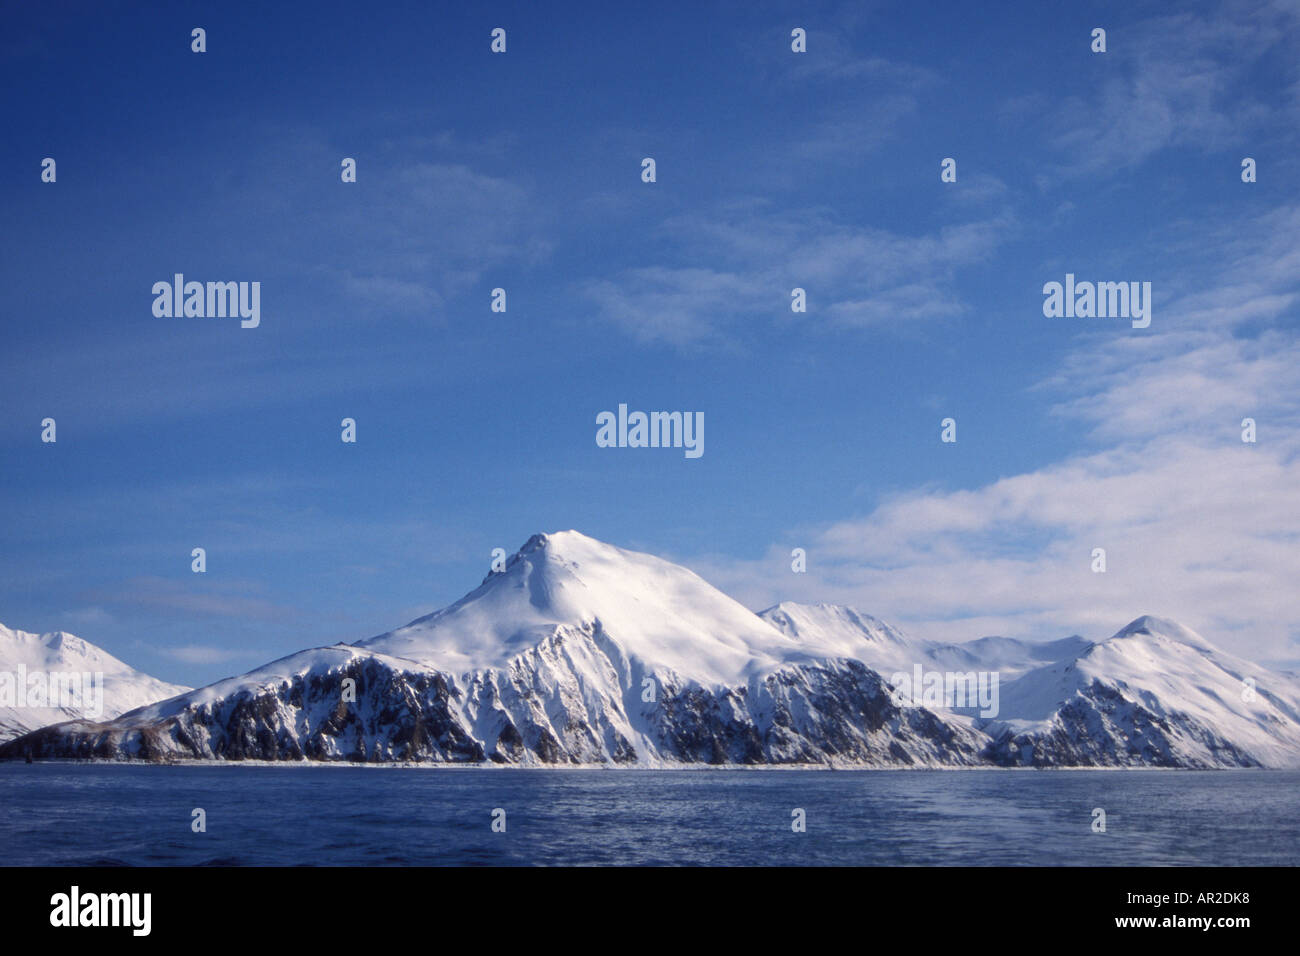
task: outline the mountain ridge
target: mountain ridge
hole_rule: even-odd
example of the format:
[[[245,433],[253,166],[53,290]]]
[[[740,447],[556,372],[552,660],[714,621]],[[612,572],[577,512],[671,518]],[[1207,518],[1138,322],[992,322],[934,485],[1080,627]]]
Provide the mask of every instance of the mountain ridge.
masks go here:
[[[0,757],[17,755],[17,743],[41,757],[487,762],[520,765],[787,765],[920,767],[1011,766],[1300,766],[1300,693],[1293,680],[1227,654],[1176,622],[1144,615],[1097,643],[1077,636],[1042,643],[987,637],[964,645],[912,640],[895,627],[851,607],[783,602],[756,614],[677,564],[568,531],[532,536],[505,564],[457,602],[389,632],[351,644],[305,649],[251,671],[105,721],[72,720],[0,746]],[[907,698],[893,680],[913,670],[1004,674],[999,713],[990,717]],[[1251,701],[1229,699],[1255,673],[1260,691]]]

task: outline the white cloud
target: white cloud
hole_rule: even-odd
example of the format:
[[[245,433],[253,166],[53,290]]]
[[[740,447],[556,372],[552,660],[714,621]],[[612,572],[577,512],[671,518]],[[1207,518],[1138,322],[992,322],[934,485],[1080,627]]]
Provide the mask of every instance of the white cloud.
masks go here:
[[[713,566],[704,575],[757,607],[784,598],[847,603],[905,625],[924,636],[960,641],[989,633],[1046,638],[1078,632],[1097,640],[1145,612],[1173,617],[1247,656],[1261,659],[1294,656],[1300,629],[1294,583],[1300,576],[1300,443],[1294,432],[1258,446],[1226,443],[1205,447],[1184,439],[1156,441],[1132,451],[1099,453],[967,491],[911,493],[886,502],[864,518],[840,522],[773,547],[764,559],[738,567]],[[798,576],[789,572],[789,550],[796,545],[807,549],[810,573]],[[1102,575],[1091,572],[1092,550],[1104,547],[1109,570]]]

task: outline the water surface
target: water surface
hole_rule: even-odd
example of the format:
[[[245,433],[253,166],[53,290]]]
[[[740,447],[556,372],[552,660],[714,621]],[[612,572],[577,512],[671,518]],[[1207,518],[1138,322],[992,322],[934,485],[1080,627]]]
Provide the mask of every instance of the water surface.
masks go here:
[[[1300,773],[1257,771],[685,771],[452,769],[0,763],[0,854],[5,865],[553,865],[558,864],[725,865],[1295,865],[1300,862]],[[191,832],[194,808],[206,810],[207,833]],[[807,832],[792,833],[792,810],[805,810]],[[1106,833],[1092,832],[1094,807],[1106,810]],[[505,809],[506,833],[491,832],[492,814]]]

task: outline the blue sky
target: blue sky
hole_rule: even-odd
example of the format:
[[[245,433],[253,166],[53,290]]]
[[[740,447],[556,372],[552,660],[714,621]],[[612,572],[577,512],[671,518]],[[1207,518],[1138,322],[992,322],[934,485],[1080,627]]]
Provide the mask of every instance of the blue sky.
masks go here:
[[[534,532],[568,528],[682,561],[754,608],[782,599],[844,601],[929,637],[1107,635],[1142,612],[1176,617],[1228,648],[1269,662],[1300,659],[1300,548],[1297,288],[1300,284],[1300,17],[1292,4],[940,4],[748,4],[578,5],[385,5],[381,14],[323,2],[304,15],[253,4],[5,6],[0,41],[0,244],[0,622],[30,631],[69,629],[166,680],[200,684],[309,645],[366,638],[454,600],[482,579],[493,547],[512,551]],[[623,402],[634,409],[703,411],[706,453],[596,447],[594,416]],[[1153,283],[1153,322],[1044,318],[1042,285],[1065,276]],[[191,279],[260,281],[262,321],[153,317],[151,286],[179,271]],[[790,548],[808,549],[808,573],[790,572]],[[190,548],[207,549],[208,573],[190,573]],[[958,420],[957,444],[939,442],[940,419]],[[1092,547],[1108,549],[1107,574],[1090,572]],[[342,157],[357,158],[358,182],[340,183]],[[341,418],[357,419],[358,443],[339,441]],[[40,420],[57,419],[58,443],[40,443]],[[1244,416],[1259,421],[1257,444],[1239,441]],[[1240,182],[1242,157],[1257,159],[1258,183]],[[808,53],[791,53],[791,28],[807,29]],[[808,313],[789,311],[794,286],[808,290]],[[507,53],[488,51],[492,28],[507,29]],[[958,182],[940,183],[942,158],[957,159]],[[207,53],[189,51],[194,26],[207,29]],[[1107,29],[1107,53],[1088,49],[1095,26]],[[57,183],[39,181],[45,156],[57,159]],[[496,286],[507,289],[508,312],[488,310]],[[656,158],[658,182],[640,181],[644,156]]]

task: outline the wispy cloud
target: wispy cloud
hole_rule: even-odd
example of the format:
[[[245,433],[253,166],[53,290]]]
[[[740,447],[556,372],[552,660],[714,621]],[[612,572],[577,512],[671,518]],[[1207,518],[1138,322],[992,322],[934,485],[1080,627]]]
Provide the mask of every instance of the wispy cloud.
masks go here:
[[[100,606],[88,606],[67,611],[62,614],[63,619],[68,622],[68,626],[74,629],[83,628],[93,628],[106,625],[113,620],[113,616]]]
[[[673,256],[696,264],[631,268],[612,276],[581,282],[578,292],[594,304],[599,317],[644,342],[661,341],[678,346],[726,342],[743,320],[747,328],[757,317],[790,318],[791,289],[804,287],[808,300],[807,324],[811,330],[873,326],[892,322],[905,323],[959,314],[966,307],[954,284],[958,269],[984,261],[1016,230],[1014,216],[1005,211],[920,235],[904,235],[881,228],[844,223],[823,210],[791,213],[769,211],[761,201],[738,201],[700,212],[683,213],[665,220],[661,232],[675,244]]]
[[[87,599],[124,608],[136,613],[148,612],[170,614],[177,612],[187,615],[238,618],[263,621],[287,620],[297,613],[295,609],[249,594],[249,585],[226,581],[217,586],[185,586],[172,579],[141,576],[125,580],[114,591],[93,591],[86,594]]]
[[[1277,88],[1252,85],[1253,67],[1274,57],[1294,81],[1300,11],[1292,4],[1227,3],[1207,11],[1187,10],[1112,27],[1108,36],[1108,53],[1091,56],[1089,71],[1095,89],[1055,103],[1048,122],[1052,142],[1064,157],[1062,171],[1071,176],[1121,170],[1139,164],[1164,148],[1177,146],[1216,151],[1277,124],[1279,106],[1296,116],[1294,96],[1287,103],[1265,102]],[[1027,101],[1022,97],[1007,106],[1012,113]]]
[[[182,646],[154,648],[155,652],[167,658],[189,664],[216,664],[236,660],[250,659],[256,657],[255,653],[227,649],[215,646],[191,644]]]

